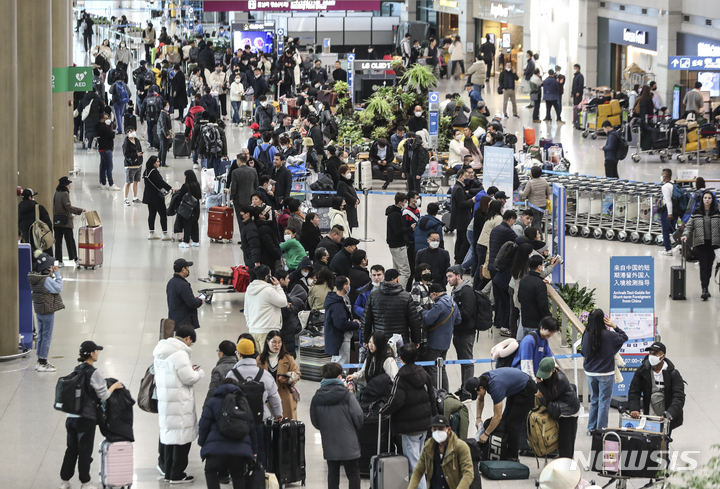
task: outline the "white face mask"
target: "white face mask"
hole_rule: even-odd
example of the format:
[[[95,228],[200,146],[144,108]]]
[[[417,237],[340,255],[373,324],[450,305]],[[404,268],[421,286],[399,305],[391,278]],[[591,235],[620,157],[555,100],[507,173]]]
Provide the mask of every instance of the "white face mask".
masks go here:
[[[447,440],[448,436],[447,432],[438,430],[439,431],[433,431],[432,436],[435,441],[440,444],[444,443]]]
[[[511,71],[511,68],[506,68],[506,71]]]
[[[263,107],[267,107],[267,102],[261,102],[261,104]]]
[[[352,178],[352,173],[348,173],[344,175],[345,179],[347,179],[348,180]]]
[[[648,360],[652,367],[659,365],[662,362],[663,358],[664,357],[660,357],[653,355],[649,355]]]
[[[422,112],[416,112],[413,114],[417,117],[421,117],[422,116]]]
[[[135,138],[136,136],[136,132],[132,131],[134,132],[131,132],[127,135],[131,138]]]
[[[349,159],[347,158],[343,159],[341,159],[342,162],[346,164],[348,163]]]
[[[291,235],[287,234],[284,234],[284,236],[283,240],[286,241],[290,240],[291,239]]]
[[[105,122],[106,125],[110,126],[112,123],[110,119],[106,119]]]
[[[419,207],[421,206],[421,200],[419,197],[416,202],[416,206]]]
[[[433,241],[429,242],[429,247],[433,249],[437,249],[439,247],[440,243],[439,241]]]
[[[307,277],[309,275],[309,271],[303,270],[301,270],[301,274],[303,277]]]
[[[457,134],[455,137],[455,139],[459,141],[460,140],[463,138],[462,134]]]

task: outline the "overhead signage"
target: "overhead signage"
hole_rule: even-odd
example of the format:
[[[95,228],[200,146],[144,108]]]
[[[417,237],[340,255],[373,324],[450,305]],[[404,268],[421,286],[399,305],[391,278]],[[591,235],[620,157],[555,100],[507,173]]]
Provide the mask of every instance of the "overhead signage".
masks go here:
[[[204,12],[258,11],[309,11],[313,12],[330,11],[377,11],[381,10],[380,0],[246,0],[236,1],[206,0],[204,3]]]
[[[695,71],[720,70],[720,56],[716,57],[690,56],[671,56],[669,60],[669,65],[671,70],[684,70]]]
[[[242,29],[240,30],[247,31],[253,31],[274,30],[274,22],[267,22],[263,23],[261,22],[259,23],[242,23]]]
[[[502,18],[508,17],[509,12],[509,8],[508,7],[504,7],[500,4],[491,3],[490,10],[490,15],[497,18],[498,17],[504,17]]]
[[[353,87],[355,74],[354,69],[355,54],[351,53],[347,55],[348,70],[347,68],[348,77],[347,75],[348,90],[350,97],[350,104],[351,108],[354,108],[354,91]]]
[[[621,45],[638,47],[652,51],[657,51],[657,28],[629,22],[625,22],[612,19],[605,19],[608,23],[608,37],[607,42]]]
[[[636,31],[632,31],[627,28],[623,30],[623,40],[629,43],[633,44],[646,45],[649,37],[647,32],[638,30]]]
[[[715,45],[710,43],[702,42],[697,43],[697,51],[699,56],[720,56],[720,45]]]
[[[479,0],[475,7],[473,16],[477,18],[507,22],[521,24],[524,17],[524,2],[516,0],[508,0],[500,2],[496,0]]]
[[[439,0],[439,3],[438,1],[440,7],[453,8],[455,9],[458,8],[458,2],[454,0]]]
[[[720,40],[679,32],[677,35],[677,52],[685,56],[720,57]]]
[[[71,92],[87,92],[92,90],[93,86],[93,76],[91,67],[70,67],[66,68],[52,68],[52,93]]]

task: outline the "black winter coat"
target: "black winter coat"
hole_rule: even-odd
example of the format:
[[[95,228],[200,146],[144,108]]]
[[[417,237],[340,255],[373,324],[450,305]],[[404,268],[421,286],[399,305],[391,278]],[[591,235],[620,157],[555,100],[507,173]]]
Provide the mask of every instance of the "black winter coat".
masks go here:
[[[360,266],[354,266],[349,270],[350,290],[348,295],[351,305],[354,305],[358,295],[358,289],[371,282],[371,278],[368,269]]]
[[[388,403],[381,411],[384,415],[392,415],[391,420],[393,433],[409,435],[424,433],[430,428],[430,419],[437,414],[437,404],[435,398],[435,391],[430,377],[423,368],[414,364],[408,364],[401,367],[394,380],[392,394]]]
[[[415,176],[423,174],[429,162],[429,153],[422,145],[417,142],[414,146],[409,147],[409,146],[406,142],[402,165],[402,170],[406,177],[409,175]]]
[[[328,236],[324,236],[319,242],[316,249],[322,247],[328,251],[329,255],[328,264],[332,261],[334,257],[342,248],[341,244],[336,243]]]
[[[344,275],[343,276],[349,277],[350,272],[352,265],[350,257],[350,253],[343,247],[333,258],[330,263],[330,268],[336,276]]]
[[[310,257],[314,257],[315,250],[322,238],[322,235],[319,228],[311,222],[303,222],[300,241],[303,246],[308,253]]]
[[[77,109],[81,116],[86,106],[92,102],[92,105],[90,109],[89,114],[85,120],[83,121],[86,127],[95,127],[99,121],[100,114],[104,109],[104,103],[98,94],[94,91],[89,91],[83,98]]]
[[[133,166],[141,166],[143,163],[143,157],[137,154],[142,152],[142,148],[139,139],[135,138],[134,144],[127,136],[124,141],[122,146],[124,159],[124,167]]]
[[[474,204],[474,200],[468,196],[463,185],[457,182],[453,187],[451,197],[451,210],[450,227],[454,230],[459,230],[459,232],[465,232],[467,229],[472,219],[472,215]]]
[[[395,205],[391,205],[386,208],[387,226],[386,242],[390,248],[398,248],[406,245],[402,220],[402,209]]]
[[[683,409],[685,402],[684,380],[671,361],[666,358],[667,369],[663,370],[665,409],[672,417],[670,428],[675,429],[683,424]],[[635,373],[628,392],[628,411],[643,411],[646,415],[651,414],[650,401],[655,382],[652,367],[646,357]]]
[[[282,326],[280,330],[281,335],[286,352],[295,358],[296,358],[295,349],[296,351],[295,337],[303,330],[298,317],[298,312],[304,309],[297,299],[295,300],[286,294],[287,302],[293,305],[281,308],[282,322]]]
[[[268,266],[272,269],[274,269],[275,264],[281,257],[281,252],[275,228],[272,222],[259,220],[256,222],[261,248],[261,263]]]
[[[356,432],[361,428],[364,420],[362,409],[355,398],[344,385],[336,382],[320,387],[312,398],[310,406],[310,417],[312,425],[321,432],[324,458],[328,460],[354,460],[360,457],[360,446]]]
[[[502,245],[509,241],[515,242],[517,238],[517,234],[512,229],[507,222],[503,221],[492,230],[489,239],[489,244],[488,248],[489,256],[489,269],[494,272],[494,261]]]
[[[35,221],[35,207],[39,205],[40,220],[49,226],[52,231],[53,227],[53,223],[47,211],[44,207],[33,200],[28,199],[26,200],[22,200],[18,205],[18,222],[23,238],[26,243],[31,243],[30,228]]]
[[[244,264],[250,268],[254,267],[256,263],[261,263],[262,257],[262,249],[258,229],[255,223],[251,219],[250,221],[245,222],[241,231],[241,246],[244,257]]]
[[[475,332],[475,325],[477,313],[477,302],[473,288],[469,281],[464,281],[452,291],[452,297],[460,309],[461,317],[461,322],[454,326],[454,334],[471,334]]]
[[[359,200],[355,189],[352,183],[352,180],[347,180],[342,176],[340,176],[336,187],[337,195],[345,199],[345,209],[348,222],[351,228],[355,228],[359,226],[358,221],[358,214],[356,204]]]
[[[567,377],[562,371],[558,370],[555,374],[558,378],[557,385],[557,394],[553,395],[547,387],[545,382],[537,382],[538,390],[542,393],[543,397],[538,400],[546,407],[549,415],[556,420],[563,416],[571,416],[577,413],[580,408],[580,401],[576,391],[570,383]]]
[[[214,53],[211,48],[206,47],[198,51],[197,59],[199,64],[203,64],[205,68],[211,71],[215,68],[215,58]]]
[[[186,79],[184,73],[180,70],[176,72],[176,73],[171,82],[171,92],[170,96],[171,104],[175,109],[179,109],[181,112],[188,104],[186,88]]]
[[[545,317],[550,315],[548,297],[546,284],[537,272],[531,271],[520,280],[518,291],[518,300],[521,304],[522,324],[525,329],[538,329],[540,320]]]
[[[320,155],[324,148],[324,138],[321,129],[319,125],[315,125],[308,131],[307,136],[313,140],[313,147]]]
[[[278,169],[273,167],[270,173],[270,178],[276,181],[274,193],[276,204],[276,208],[278,209],[282,208],[283,200],[290,196],[292,184],[292,172],[285,166],[283,166]]]
[[[329,158],[324,160],[325,173],[331,177],[333,181],[333,187],[337,190],[339,179],[339,168],[342,164],[342,163],[338,156],[332,156]]]
[[[143,175],[144,188],[143,195],[143,204],[151,205],[157,209],[165,208],[165,203],[164,198],[160,195],[159,190],[160,188],[171,192],[172,188],[164,179],[156,168],[152,168],[149,172],[146,170]]]
[[[114,147],[114,141],[116,133],[112,128],[112,126],[104,123],[98,123],[96,127],[96,134],[98,138],[98,151],[113,151]]]
[[[187,280],[176,273],[169,281],[167,285],[166,290],[168,309],[168,318],[175,322],[175,328],[183,324],[192,324],[195,329],[200,328],[197,311],[203,304],[202,300],[194,296],[191,285]]]
[[[394,282],[382,282],[378,290],[373,290],[369,296],[362,316],[363,338],[369,338],[374,331],[382,331],[388,338],[397,333],[403,337],[404,343],[411,341],[416,344],[420,344],[421,318],[410,294],[404,289],[402,285]]]
[[[429,246],[417,252],[415,261],[416,266],[423,263],[427,264],[430,266],[433,278],[433,282],[438,283],[444,286],[447,284],[447,279],[446,274],[447,270],[451,265],[449,252],[441,248],[431,249]]]
[[[132,398],[130,391],[126,388],[122,388],[114,391],[104,403],[103,408],[104,417],[98,419],[101,432],[109,442],[127,441],[134,442],[133,423],[133,406],[135,402]],[[108,389],[117,382],[117,379],[111,378],[105,378]]]

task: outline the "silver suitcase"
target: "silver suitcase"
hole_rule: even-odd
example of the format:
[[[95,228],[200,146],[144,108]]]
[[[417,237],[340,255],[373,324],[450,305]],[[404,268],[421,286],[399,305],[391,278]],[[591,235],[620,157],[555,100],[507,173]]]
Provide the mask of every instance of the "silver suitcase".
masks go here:
[[[411,474],[409,460],[405,456],[392,453],[380,453],[382,419],[382,414],[378,426],[378,443],[377,452],[380,455],[373,456],[370,461],[370,483],[371,489],[406,489],[409,483]],[[392,434],[392,430],[388,429],[389,447]]]

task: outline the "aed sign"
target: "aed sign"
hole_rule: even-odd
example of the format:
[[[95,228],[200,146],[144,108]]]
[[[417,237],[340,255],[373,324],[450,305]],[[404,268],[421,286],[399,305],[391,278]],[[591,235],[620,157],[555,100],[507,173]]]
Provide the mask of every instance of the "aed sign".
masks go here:
[[[623,41],[633,44],[646,45],[648,40],[648,33],[645,31],[632,31],[626,28],[623,31]]]
[[[91,67],[69,67],[67,68],[53,68],[51,80],[53,93],[70,92],[87,92],[93,90],[93,76]]]

